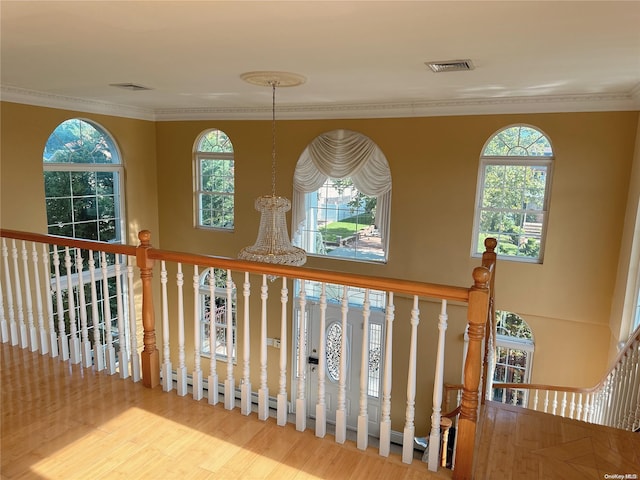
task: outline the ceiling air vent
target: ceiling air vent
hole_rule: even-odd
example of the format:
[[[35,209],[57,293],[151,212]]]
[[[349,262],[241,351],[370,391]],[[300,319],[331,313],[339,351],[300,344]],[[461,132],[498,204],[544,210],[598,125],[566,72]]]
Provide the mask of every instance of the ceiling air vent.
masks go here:
[[[137,84],[131,83],[111,83],[113,84],[109,84],[109,86],[134,91],[152,90],[152,88]]]
[[[460,71],[464,71],[473,70],[474,66],[471,60],[467,59],[463,60],[438,61],[430,62],[425,62],[428,67],[435,73],[445,72]]]

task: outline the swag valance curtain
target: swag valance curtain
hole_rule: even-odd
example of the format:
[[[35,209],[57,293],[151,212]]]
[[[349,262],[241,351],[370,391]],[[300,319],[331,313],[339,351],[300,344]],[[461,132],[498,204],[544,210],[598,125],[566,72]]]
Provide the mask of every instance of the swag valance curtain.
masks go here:
[[[388,163],[382,151],[371,139],[357,132],[341,129],[325,133],[315,138],[301,154],[294,173],[293,215],[293,226],[294,234],[302,227],[306,216],[305,194],[319,189],[328,178],[338,179],[347,177],[351,178],[355,187],[365,195],[377,197],[376,216],[376,224],[380,232],[383,245],[387,252],[391,189],[391,176]]]

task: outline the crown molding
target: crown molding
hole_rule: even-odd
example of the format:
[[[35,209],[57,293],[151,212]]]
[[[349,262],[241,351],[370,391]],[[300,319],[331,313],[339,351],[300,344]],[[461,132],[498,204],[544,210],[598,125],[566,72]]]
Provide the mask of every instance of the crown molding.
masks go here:
[[[106,115],[152,121],[156,120],[155,112],[151,109],[145,109],[123,105],[115,104],[88,99],[66,96],[8,86],[0,85],[0,100],[8,102],[75,111],[86,113],[102,114]]]
[[[548,96],[476,98],[449,100],[431,100],[427,101],[349,104],[317,104],[279,105],[276,110],[279,119],[327,119],[416,117],[470,115],[612,111],[640,111],[640,84],[628,93],[612,94],[587,94]],[[252,120],[271,119],[272,107],[196,108],[147,109],[23,89],[15,87],[0,86],[0,100],[10,102],[91,113],[154,121],[225,120]]]

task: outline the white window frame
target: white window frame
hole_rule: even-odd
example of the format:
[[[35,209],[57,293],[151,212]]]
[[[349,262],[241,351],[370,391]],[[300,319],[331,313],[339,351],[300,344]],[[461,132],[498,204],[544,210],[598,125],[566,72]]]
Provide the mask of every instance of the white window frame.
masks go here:
[[[530,125],[519,124],[506,127],[493,134],[488,140],[483,148],[483,154],[480,159],[476,192],[474,221],[472,234],[471,257],[481,257],[484,249],[480,241],[480,228],[481,216],[483,212],[494,212],[518,215],[522,215],[524,218],[522,227],[525,228],[527,224],[526,217],[535,215],[541,217],[540,225],[529,223],[532,230],[529,234],[525,231],[519,236],[524,239],[531,238],[539,238],[540,244],[538,257],[506,254],[500,249],[500,232],[495,233],[498,238],[497,257],[502,260],[515,261],[529,263],[543,263],[547,230],[554,156],[552,149],[549,155],[529,155],[525,156],[515,155],[503,156],[485,155],[486,148],[494,138],[504,131],[514,128],[523,127],[537,131],[550,145],[551,143],[547,135],[538,128]],[[491,166],[505,166],[541,168],[545,168],[545,186],[542,209],[530,209],[524,207],[520,209],[482,207],[485,188],[485,184],[487,169]]]
[[[204,190],[202,184],[203,161],[212,161],[235,162],[235,154],[231,140],[229,139],[230,152],[213,152],[201,151],[199,148],[204,138],[211,132],[218,132],[228,137],[226,133],[219,129],[213,128],[202,132],[197,138],[194,147],[194,196],[193,200],[194,208],[194,226],[201,229],[227,231],[232,232],[235,227],[235,173],[233,176],[233,190],[230,192]],[[203,224],[203,197],[210,197],[231,198],[233,205],[231,212],[231,225],[209,225]]]

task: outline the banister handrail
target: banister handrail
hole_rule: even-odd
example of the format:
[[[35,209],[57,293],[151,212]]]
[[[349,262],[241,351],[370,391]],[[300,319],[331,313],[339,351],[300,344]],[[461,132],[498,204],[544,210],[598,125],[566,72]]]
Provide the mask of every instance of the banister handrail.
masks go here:
[[[107,253],[120,254],[135,256],[137,247],[125,244],[86,240],[46,234],[40,234],[0,228],[0,237],[5,237],[14,239],[34,242],[39,243],[45,243],[63,246],[68,246],[88,250],[99,250]]]
[[[137,312],[132,304],[132,312],[138,313],[143,327],[143,349],[140,353],[142,377],[142,384],[152,388],[160,384],[160,374],[159,351],[157,347],[152,278],[156,261],[169,262],[179,264],[194,265],[194,285],[197,286],[197,267],[208,267],[244,272],[247,279],[249,273],[277,277],[316,281],[322,283],[332,283],[413,296],[416,304],[419,298],[456,302],[467,306],[467,320],[469,328],[469,343],[464,364],[464,390],[459,410],[460,420],[458,427],[458,461],[453,475],[454,479],[471,478],[475,445],[479,396],[478,388],[482,381],[482,341],[484,337],[490,303],[495,265],[495,239],[486,239],[485,244],[490,251],[488,255],[483,255],[482,265],[474,268],[472,275],[473,283],[470,287],[463,287],[352,273],[335,272],[307,267],[300,267],[254,262],[225,257],[179,252],[154,248],[151,241],[151,232],[144,230],[138,233],[139,245],[130,245],[101,242],[5,229],[0,229],[0,236],[11,239],[103,252],[128,256],[129,280],[133,289],[133,276],[131,257],[135,257],[142,286],[142,296],[141,309]],[[413,329],[417,327],[417,306],[412,314]],[[232,392],[234,381],[231,375],[229,387]],[[413,435],[412,425],[408,425],[409,435]],[[67,259],[67,272],[71,271],[70,263]],[[184,351],[181,367],[184,371]],[[45,259],[47,255],[46,247],[43,247]],[[408,401],[407,410],[413,408]],[[199,330],[195,329],[195,334],[199,336]],[[182,274],[178,266],[181,282]],[[59,305],[58,312],[63,310]],[[61,329],[64,335],[64,325]]]

